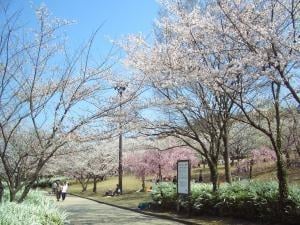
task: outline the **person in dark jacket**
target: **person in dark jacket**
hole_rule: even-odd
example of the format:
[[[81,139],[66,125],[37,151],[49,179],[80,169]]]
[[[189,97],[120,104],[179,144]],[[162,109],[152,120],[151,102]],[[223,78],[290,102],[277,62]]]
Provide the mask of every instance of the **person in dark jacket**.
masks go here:
[[[61,197],[62,193],[62,185],[59,181],[57,184],[56,195],[57,201],[59,201]]]

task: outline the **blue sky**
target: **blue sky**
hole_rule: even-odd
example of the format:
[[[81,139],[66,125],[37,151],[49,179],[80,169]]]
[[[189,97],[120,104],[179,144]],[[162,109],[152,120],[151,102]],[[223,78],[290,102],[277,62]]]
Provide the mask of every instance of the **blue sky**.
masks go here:
[[[20,9],[22,10],[22,23],[31,26],[35,20],[35,13],[31,5],[37,8],[40,4],[45,4],[53,15],[55,17],[71,20],[75,20],[77,23],[69,27],[66,31],[69,40],[67,44],[71,51],[77,49],[81,46],[100,25],[104,23],[95,40],[93,55],[97,57],[95,53],[99,54],[101,56],[105,56],[111,48],[112,45],[110,40],[119,40],[130,34],[142,33],[145,35],[151,34],[154,20],[157,16],[159,5],[155,0],[3,0],[6,1],[12,1],[13,8]],[[120,62],[118,65],[115,65],[113,70],[118,74],[126,75],[126,71],[122,66]]]
[[[110,39],[117,40],[129,34],[141,32],[147,35],[151,33],[153,23],[158,11],[158,3],[154,0],[30,0],[14,0],[15,7],[23,10],[25,17],[23,18],[29,22],[34,18],[34,13],[30,6],[31,1],[36,7],[43,3],[47,6],[52,14],[56,17],[78,21],[77,23],[68,29],[67,32],[70,42],[74,47],[79,44],[88,39],[89,35],[99,26],[104,22],[104,25],[100,31],[97,38],[97,49],[103,50],[104,52],[109,50],[111,45],[109,41]]]

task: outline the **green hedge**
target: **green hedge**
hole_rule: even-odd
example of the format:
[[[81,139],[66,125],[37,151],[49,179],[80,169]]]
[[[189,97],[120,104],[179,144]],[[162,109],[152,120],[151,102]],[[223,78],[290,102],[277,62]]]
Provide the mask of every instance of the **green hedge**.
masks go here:
[[[290,187],[287,205],[284,211],[279,210],[278,204],[278,184],[275,182],[264,182],[245,181],[241,182],[234,182],[232,185],[226,184],[221,185],[218,191],[214,193],[210,184],[192,184],[190,200],[193,214],[202,215],[200,214],[226,216],[230,216],[252,220],[268,222],[276,222],[283,221],[287,224],[297,224],[300,219],[300,189],[296,186]],[[175,209],[177,204],[176,185],[169,183],[162,183],[155,186],[152,193],[152,198],[156,205],[158,205],[163,209]],[[180,208],[187,209],[188,205],[188,198],[179,199]]]
[[[57,207],[54,202],[47,198],[43,193],[36,191],[31,191],[28,195],[24,202],[20,204],[13,202],[8,202],[8,194],[9,193],[5,192],[4,197],[4,201],[0,205],[0,225],[47,225],[63,225],[66,220],[66,213]]]

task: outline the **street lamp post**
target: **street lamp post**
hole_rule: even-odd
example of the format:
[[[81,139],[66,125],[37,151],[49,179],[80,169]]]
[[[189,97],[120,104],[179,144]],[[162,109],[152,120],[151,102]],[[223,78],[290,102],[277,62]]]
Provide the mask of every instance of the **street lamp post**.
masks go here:
[[[123,193],[122,182],[123,169],[122,162],[122,122],[123,121],[119,120],[119,164],[118,169],[119,181],[118,185],[119,183],[120,194],[122,194]],[[122,95],[126,88],[123,86],[116,86],[115,89],[116,91],[117,89],[120,99],[119,98],[120,104],[120,113],[121,115],[122,107],[121,101],[122,99]]]

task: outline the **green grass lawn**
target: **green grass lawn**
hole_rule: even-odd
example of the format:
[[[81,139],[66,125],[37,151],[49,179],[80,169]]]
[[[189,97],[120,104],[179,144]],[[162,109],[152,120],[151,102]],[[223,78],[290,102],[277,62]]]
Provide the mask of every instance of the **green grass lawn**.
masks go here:
[[[81,196],[86,197],[104,202],[121,206],[132,208],[136,208],[140,202],[148,201],[152,200],[149,192],[137,192],[137,190],[141,189],[141,181],[133,176],[123,176],[123,195],[119,196],[109,197],[104,195],[106,191],[110,190],[114,191],[117,183],[118,183],[118,177],[111,177],[106,180],[97,183],[97,193],[92,193],[93,184],[91,183],[89,184],[86,192],[82,193],[82,189],[79,183],[72,184],[69,189],[70,193],[77,194]],[[149,187],[153,184],[150,182],[146,182],[146,186]]]

